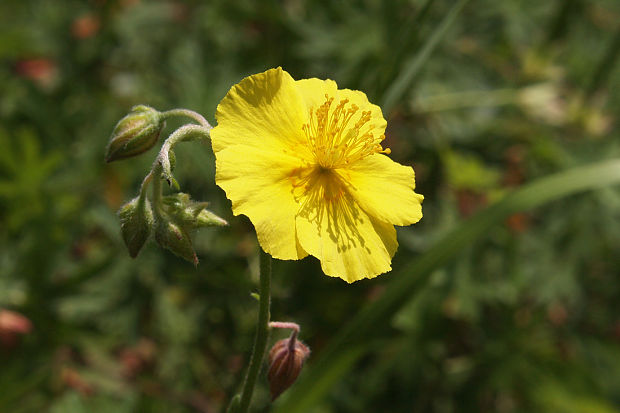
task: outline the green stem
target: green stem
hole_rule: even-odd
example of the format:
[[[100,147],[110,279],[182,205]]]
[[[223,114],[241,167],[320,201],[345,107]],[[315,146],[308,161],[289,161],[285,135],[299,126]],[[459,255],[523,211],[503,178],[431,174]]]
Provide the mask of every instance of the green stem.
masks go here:
[[[200,114],[192,110],[184,109],[178,108],[180,109],[173,109],[162,113],[165,119],[169,119],[171,117],[178,116],[182,116],[190,118],[194,120],[202,126],[210,130],[212,127],[206,119]]]
[[[152,181],[154,174],[153,170],[151,170],[144,178],[140,188],[140,199],[142,200],[146,198],[146,194],[148,186],[148,184]]]
[[[161,202],[162,194],[162,185],[160,176],[162,169],[160,165],[156,164],[153,168],[149,174],[154,177],[153,182],[153,192],[152,201],[154,210],[157,215],[160,215]]]
[[[161,172],[168,183],[178,190],[180,190],[178,183],[172,174],[172,166],[170,162],[170,152],[177,143],[185,141],[190,141],[199,138],[210,138],[210,129],[207,127],[199,125],[189,124],[191,125],[184,125],[173,132],[166,140],[162,146],[152,168],[152,171],[157,177]]]
[[[259,299],[259,307],[258,322],[254,344],[247,373],[241,394],[240,404],[237,412],[244,413],[248,411],[256,381],[260,371],[267,346],[269,331],[270,309],[270,293],[271,271],[271,256],[260,249],[260,276]]]
[[[160,153],[163,152],[167,153],[171,149],[179,142],[195,140],[193,139],[198,138],[210,138],[210,126],[208,127],[200,125],[189,124],[180,127],[171,134],[166,140],[162,146]]]
[[[163,171],[167,180],[172,178],[170,169],[169,151],[179,142],[192,140],[196,138],[209,138],[212,127],[201,115],[193,111],[185,109],[175,109],[163,113],[164,118],[181,115],[189,117],[197,121],[201,125],[185,125],[177,129],[166,139],[157,156],[149,173],[144,179],[141,185],[140,192],[140,198],[143,200],[146,196],[146,192],[149,183],[153,182],[153,199],[156,209],[161,198],[161,182],[159,177]]]

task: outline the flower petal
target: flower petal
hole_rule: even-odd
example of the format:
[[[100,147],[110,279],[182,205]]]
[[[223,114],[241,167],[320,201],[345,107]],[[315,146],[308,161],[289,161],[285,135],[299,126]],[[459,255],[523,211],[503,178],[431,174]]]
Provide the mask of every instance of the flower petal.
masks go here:
[[[303,249],[320,260],[324,273],[330,276],[339,277],[350,283],[365,278],[371,278],[391,270],[391,258],[397,249],[396,232],[393,226],[369,217],[346,191],[335,191],[329,187],[335,184],[323,181],[315,184],[306,196],[296,220],[297,236]]]
[[[312,109],[315,109],[325,102],[325,95],[336,97],[338,92],[336,82],[330,79],[324,80],[313,78],[305,79],[295,81],[295,85],[303,99],[306,107],[306,114]]]
[[[347,89],[338,90],[338,100],[343,99],[348,99],[350,104],[356,104],[360,109],[360,113],[363,111],[370,111],[371,117],[369,123],[374,125],[373,134],[376,137],[383,135],[386,129],[387,123],[383,116],[381,108],[374,104],[370,103],[365,93],[361,91]]]
[[[307,255],[297,241],[295,230],[295,216],[299,207],[293,196],[293,188],[291,180],[292,171],[299,166],[299,159],[282,153],[241,145],[235,145],[219,151],[216,158],[216,183],[225,190],[227,196],[232,202],[232,208],[235,215],[243,214],[249,217],[255,228],[260,245],[268,253],[277,259],[301,259]]]
[[[233,145],[241,145],[257,148],[267,148],[277,151],[288,151],[303,157],[308,155],[305,143],[306,139],[302,129],[307,115],[305,106],[291,76],[280,68],[278,68],[244,78],[241,82],[233,86],[217,107],[216,116],[218,124],[211,132],[211,138],[213,149],[215,153]]]
[[[382,114],[380,107],[369,102],[365,93],[358,91],[347,89],[338,90],[336,82],[330,79],[324,80],[315,78],[297,80],[295,84],[301,95],[308,111],[315,109],[325,102],[326,96],[334,98],[334,103],[331,108],[332,112],[340,101],[344,99],[348,99],[350,105],[354,104],[358,106],[359,110],[353,117],[350,123],[352,125],[359,120],[363,111],[370,111],[371,114],[370,123],[374,125],[373,134],[376,138],[384,133],[387,123]]]
[[[415,175],[412,168],[398,164],[385,155],[381,154],[373,154],[351,165],[349,169],[343,173],[349,185],[348,189],[350,193],[366,213],[382,221],[395,225],[410,225],[422,219],[422,211],[421,204],[424,198],[423,196],[414,192],[415,186]]]

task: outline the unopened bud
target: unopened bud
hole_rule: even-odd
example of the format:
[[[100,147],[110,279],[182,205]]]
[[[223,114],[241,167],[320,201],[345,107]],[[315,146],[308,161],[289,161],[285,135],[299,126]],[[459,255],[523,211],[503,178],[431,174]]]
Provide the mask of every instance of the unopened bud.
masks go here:
[[[145,152],[155,145],[161,132],[165,125],[164,117],[156,110],[150,107],[143,105],[139,105],[132,108],[132,112],[127,115],[117,123],[109,142],[106,153],[106,162],[110,162],[135,156]]]
[[[190,236],[186,229],[170,220],[169,217],[163,217],[159,218],[155,232],[155,238],[160,246],[169,250],[197,266],[198,263],[198,259],[193,247]]]
[[[297,339],[297,331],[293,331],[290,337],[276,342],[269,353],[269,366],[268,377],[272,401],[274,400],[295,382],[300,373],[304,363],[310,352],[309,348]]]
[[[149,201],[145,198],[136,197],[133,200],[121,207],[118,214],[121,222],[121,232],[123,239],[131,257],[135,258],[149,237],[153,223],[153,213]]]

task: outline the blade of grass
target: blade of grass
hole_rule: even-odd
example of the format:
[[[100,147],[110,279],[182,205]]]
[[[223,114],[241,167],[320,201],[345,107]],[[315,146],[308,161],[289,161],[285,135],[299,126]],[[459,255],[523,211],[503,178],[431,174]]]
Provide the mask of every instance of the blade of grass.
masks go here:
[[[417,12],[409,17],[402,25],[396,38],[401,39],[390,52],[390,58],[385,61],[385,69],[382,75],[381,82],[376,85],[378,87],[376,96],[381,96],[382,92],[386,90],[386,88],[397,75],[401,67],[400,63],[405,59],[408,51],[417,49],[417,47],[421,42],[419,29],[423,27],[435,0],[426,0]],[[394,5],[390,2],[384,2],[386,8]],[[393,25],[388,23],[391,28]]]
[[[557,12],[552,22],[548,26],[550,29],[547,36],[546,42],[548,45],[564,38],[571,25],[571,18],[578,16],[581,5],[581,0],[561,0],[557,2]]]
[[[460,12],[470,0],[460,0],[458,3],[454,4],[450,10],[443,19],[422,47],[419,52],[406,61],[404,65],[404,69],[387,90],[384,96],[381,107],[384,113],[388,114],[394,106],[403,96],[408,89],[423,65],[428,59],[448,30]]]
[[[602,89],[609,78],[612,72],[620,54],[620,25],[619,25],[604,55],[593,74],[590,82],[586,90],[586,95],[589,97],[593,96],[598,90]]]
[[[517,212],[525,211],[572,194],[620,184],[620,159],[614,159],[576,168],[537,180],[520,188],[507,196],[502,200],[482,211],[469,220],[462,223],[424,254],[414,259],[394,274],[384,293],[375,301],[364,307],[360,313],[332,340],[319,359],[309,365],[297,384],[282,397],[281,402],[276,406],[275,413],[288,413],[303,412],[316,405],[347,370],[341,362],[336,375],[333,366],[352,348],[370,349],[360,345],[376,335],[377,330],[383,325],[427,282],[430,275],[434,270],[446,264],[464,248],[488,233],[489,229],[502,222],[511,215]],[[360,350],[357,358],[347,359],[346,367],[352,366],[365,352]]]

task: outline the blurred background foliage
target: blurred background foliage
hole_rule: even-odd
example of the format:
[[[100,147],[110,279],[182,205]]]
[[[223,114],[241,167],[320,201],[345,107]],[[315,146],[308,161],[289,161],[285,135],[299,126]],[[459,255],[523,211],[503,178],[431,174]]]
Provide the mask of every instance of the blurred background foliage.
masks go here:
[[[116,210],[135,194],[156,152],[106,166],[102,157],[115,122],[137,103],[163,110],[181,106],[198,111],[214,122],[215,107],[231,85],[247,75],[281,65],[296,78],[334,78],[341,87],[363,90],[385,109],[389,122],[386,142],[395,160],[415,167],[419,192],[425,195],[423,221],[400,231],[394,273],[351,285],[323,276],[316,260],[274,263],[273,319],[294,320],[302,325],[301,337],[313,349],[309,365],[354,315],[381,295],[393,276],[417,276],[396,271],[429,249],[452,228],[525,183],[561,170],[620,156],[620,63],[620,3],[615,0],[397,0],[177,1],[99,0],[87,1],[3,0],[0,4],[0,406],[0,412],[219,412],[240,384],[254,329],[257,305],[250,295],[257,282],[257,245],[249,220],[231,215],[229,202],[214,183],[213,155],[208,144],[178,145],[176,175],[183,189],[230,221],[230,228],[201,230],[194,241],[201,264],[196,268],[150,242],[137,259],[130,259],[121,240]],[[368,351],[304,412],[620,412],[620,192],[617,187],[567,197],[529,212],[515,214],[437,268],[396,313],[371,329]],[[270,409],[264,372],[254,400],[257,412]]]

